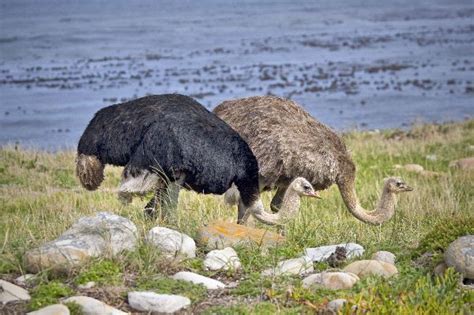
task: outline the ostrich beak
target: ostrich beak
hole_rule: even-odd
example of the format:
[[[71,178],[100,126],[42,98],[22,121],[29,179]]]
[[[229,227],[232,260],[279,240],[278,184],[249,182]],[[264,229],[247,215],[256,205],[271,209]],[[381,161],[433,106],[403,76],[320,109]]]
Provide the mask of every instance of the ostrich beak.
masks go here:
[[[318,192],[314,191],[312,192],[307,194],[308,197],[316,198],[318,199],[322,199],[322,198]]]
[[[405,188],[405,191],[412,191],[415,189],[407,185]]]

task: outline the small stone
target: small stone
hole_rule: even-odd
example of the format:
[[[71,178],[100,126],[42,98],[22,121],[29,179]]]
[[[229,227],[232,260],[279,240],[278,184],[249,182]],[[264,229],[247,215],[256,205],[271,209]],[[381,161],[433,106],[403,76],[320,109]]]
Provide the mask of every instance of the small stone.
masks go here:
[[[189,298],[177,295],[159,294],[152,292],[128,292],[128,302],[133,309],[140,311],[155,313],[174,313],[190,306],[191,302]]]
[[[387,251],[378,251],[372,255],[372,259],[375,260],[381,261],[394,265],[395,263],[396,256],[392,253]]]
[[[459,168],[461,170],[473,170],[474,168],[474,157],[468,157],[470,158],[465,158],[453,161],[450,162],[449,165],[451,167]]]
[[[444,256],[445,262],[447,266],[452,267],[458,272],[462,274],[466,278],[470,279],[474,279],[474,235],[466,235],[459,238],[451,243],[445,251]]]
[[[231,247],[238,244],[255,244],[258,246],[264,247],[273,246],[284,242],[285,238],[273,232],[266,230],[253,228],[235,223],[225,222],[215,222],[205,227],[201,228],[198,234],[198,242],[210,249],[221,249],[227,247]]]
[[[403,167],[403,169],[409,172],[413,172],[420,173],[424,171],[424,170],[423,166],[416,164],[405,164]]]
[[[347,302],[347,300],[345,299],[337,299],[330,301],[327,305],[327,309],[333,312],[337,312],[341,310]]]
[[[123,217],[111,213],[101,212],[94,216],[81,218],[69,229],[56,239],[26,253],[25,258],[27,269],[34,273],[47,269],[60,272],[67,272],[79,265],[84,261],[92,257],[96,257],[108,254],[116,255],[124,250],[130,250],[135,248],[137,241],[137,228],[131,221]]]
[[[343,269],[343,271],[352,273],[362,278],[373,275],[378,275],[387,278],[397,274],[398,272],[397,268],[393,265],[382,261],[374,260],[359,260],[361,261],[356,261],[350,264]]]
[[[128,314],[124,312],[110,306],[100,301],[90,297],[84,296],[74,296],[64,300],[63,302],[66,303],[72,302],[78,304],[81,308],[82,313],[85,315],[124,315]]]
[[[426,155],[426,159],[432,161],[437,161],[437,155],[433,154],[429,155]]]
[[[165,227],[154,227],[149,231],[147,239],[148,242],[154,245],[165,254],[168,258],[195,258],[196,246],[195,242],[192,238],[185,234]]]
[[[214,271],[219,270],[237,270],[241,268],[241,263],[239,259],[235,250],[231,247],[227,247],[222,250],[213,250],[208,253],[204,261],[204,265],[206,269]]]
[[[15,283],[22,286],[26,286],[26,285],[35,281],[36,275],[32,274],[25,274],[15,279]]]
[[[440,263],[434,268],[434,271],[433,271],[436,276],[443,276],[445,273],[448,267],[444,262]]]
[[[39,309],[39,310],[27,313],[27,315],[69,315],[70,313],[69,309],[65,305],[59,304],[53,304],[55,305],[50,305],[46,307]]]
[[[13,301],[26,301],[31,299],[31,298],[27,291],[24,289],[18,286],[3,280],[0,280],[0,303],[5,303],[3,304]]]
[[[426,177],[436,177],[441,176],[444,174],[442,173],[432,171],[424,170],[424,171],[420,173],[422,175]]]
[[[87,282],[88,283],[78,285],[78,288],[81,289],[88,289],[92,288],[97,284],[94,281],[91,281]]]
[[[172,276],[172,278],[176,280],[180,280],[194,283],[195,284],[201,284],[210,290],[225,288],[225,284],[217,280],[197,274],[192,272],[182,271],[183,272],[179,272]]]
[[[305,249],[305,255],[311,258],[313,262],[319,262],[326,261],[334,252],[335,254],[337,247],[341,247],[345,248],[346,252],[346,258],[349,259],[360,256],[364,253],[364,249],[361,245],[354,243],[342,243],[342,244],[322,246],[314,248],[309,248]]]
[[[321,273],[313,274],[303,279],[303,287],[308,288],[314,286],[321,287],[332,290],[349,289],[358,281],[360,280],[358,276],[352,273],[344,272],[323,272]]]
[[[276,267],[267,269],[262,272],[262,276],[270,276],[293,275],[300,275],[313,272],[314,271],[313,264],[310,258],[306,256],[303,256],[299,258],[285,260],[278,263]]]

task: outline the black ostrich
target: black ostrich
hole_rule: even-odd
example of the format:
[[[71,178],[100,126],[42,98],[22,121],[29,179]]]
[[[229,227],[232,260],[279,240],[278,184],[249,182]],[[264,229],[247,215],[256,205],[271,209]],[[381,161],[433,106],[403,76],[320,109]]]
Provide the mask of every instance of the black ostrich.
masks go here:
[[[142,194],[155,190],[155,195],[145,208],[146,213],[154,210],[171,182],[200,193],[224,194],[234,183],[239,191],[241,198],[238,221],[240,222],[247,210],[258,218],[263,209],[259,193],[257,160],[247,144],[231,127],[192,98],[176,94],[168,94],[143,97],[129,102],[106,107],[98,111],[85,130],[79,142],[76,173],[84,187],[89,190],[96,190],[104,178],[103,172],[105,164],[124,166],[119,194],[122,200],[130,201],[132,194]]]

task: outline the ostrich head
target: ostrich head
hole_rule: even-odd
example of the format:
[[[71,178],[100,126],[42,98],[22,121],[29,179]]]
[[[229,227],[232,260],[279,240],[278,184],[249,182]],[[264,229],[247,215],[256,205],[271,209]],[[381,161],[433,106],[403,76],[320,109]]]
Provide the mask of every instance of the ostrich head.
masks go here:
[[[290,187],[300,196],[304,196],[313,197],[321,199],[320,195],[316,192],[311,184],[306,179],[302,177],[297,177],[292,183]]]
[[[396,177],[392,177],[385,180],[385,189],[389,192],[398,194],[399,193],[404,192],[411,191],[414,189],[413,188],[407,185],[401,178]]]

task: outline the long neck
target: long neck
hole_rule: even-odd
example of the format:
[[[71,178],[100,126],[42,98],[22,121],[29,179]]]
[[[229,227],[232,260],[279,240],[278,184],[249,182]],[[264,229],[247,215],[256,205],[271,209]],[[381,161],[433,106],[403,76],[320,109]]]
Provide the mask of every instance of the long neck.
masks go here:
[[[280,221],[285,221],[296,216],[299,211],[300,205],[300,197],[295,190],[291,188],[291,185],[286,191],[283,198],[282,202],[281,207],[278,213],[281,216]]]
[[[293,217],[298,213],[300,205],[300,197],[294,189],[292,189],[290,184],[290,186],[285,192],[280,211],[277,213],[271,213],[265,210],[262,203],[259,198],[248,210],[255,218],[264,223],[271,225],[279,225],[283,224],[288,220]]]
[[[372,211],[367,211],[361,206],[356,194],[354,180],[337,183],[342,197],[349,211],[358,219],[366,223],[376,225],[380,225],[390,219],[393,215],[395,211],[396,199],[395,194],[388,191],[388,189],[384,186],[383,192],[376,209]]]

